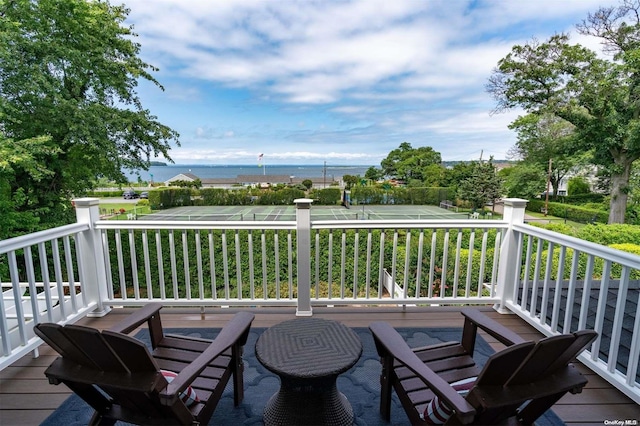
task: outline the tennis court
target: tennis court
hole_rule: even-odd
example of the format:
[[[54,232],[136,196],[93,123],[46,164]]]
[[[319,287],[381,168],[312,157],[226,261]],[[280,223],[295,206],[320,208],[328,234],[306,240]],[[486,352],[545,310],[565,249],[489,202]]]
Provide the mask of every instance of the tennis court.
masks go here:
[[[138,215],[138,220],[177,220],[200,221],[292,221],[296,219],[294,206],[193,206],[189,207],[178,207],[147,215]],[[400,205],[393,206],[383,205],[361,205],[348,208],[340,206],[311,206],[311,220],[365,220],[432,219],[436,220],[443,219],[466,219],[470,216],[466,213],[459,213],[434,206],[422,206]]]

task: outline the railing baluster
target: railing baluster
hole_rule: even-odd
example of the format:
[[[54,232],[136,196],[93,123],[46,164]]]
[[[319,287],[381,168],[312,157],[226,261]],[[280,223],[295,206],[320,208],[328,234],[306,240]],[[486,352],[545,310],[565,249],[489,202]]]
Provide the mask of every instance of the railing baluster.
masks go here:
[[[354,300],[358,298],[358,279],[359,273],[358,269],[359,253],[359,231],[355,230],[353,247],[354,251],[354,256],[353,279],[353,298]]]
[[[473,268],[473,256],[475,240],[475,230],[471,228],[469,243],[469,252],[467,258],[467,274],[465,286],[465,297],[470,297],[471,287]]]
[[[267,248],[265,231],[263,228],[261,232],[262,262],[263,286],[263,296],[266,301],[268,298],[268,287],[267,264]]]
[[[536,260],[534,270],[533,272],[534,274],[532,281],[532,290],[531,301],[530,316],[535,319],[537,308],[537,300],[539,281],[539,274],[541,262],[543,244],[540,238],[535,239],[537,243]],[[526,271],[527,275],[530,271]]]
[[[228,252],[226,231],[222,231],[221,235],[222,255],[223,270],[224,282],[224,287],[225,299],[229,299],[230,297],[229,266]]]
[[[331,299],[332,297],[332,289],[333,285],[332,281],[333,253],[333,232],[329,229],[328,240],[328,276],[327,280],[328,286],[328,298]]]
[[[215,300],[217,299],[217,286],[216,277],[215,248],[213,230],[209,230],[208,234],[209,252],[210,276],[212,299]]]
[[[78,304],[76,292],[77,291],[74,267],[72,260],[72,252],[69,235],[63,238],[63,245],[65,260],[65,265],[67,274],[67,278],[69,291],[69,296],[71,303],[71,309],[74,314],[78,314]]]
[[[492,273],[491,288],[490,297],[496,297],[497,278],[498,274],[499,260],[501,252],[500,247],[501,247],[502,233],[498,231],[496,234],[494,250],[494,256],[493,260]]]
[[[32,313],[35,323],[41,322],[41,317],[39,308],[37,300],[37,293],[35,272],[33,262],[33,258],[32,253],[31,246],[24,247],[24,254],[27,278],[29,290],[29,301],[31,305]]]
[[[607,301],[607,294],[609,289],[611,266],[611,261],[605,260],[603,265],[601,282],[600,283],[600,289],[598,297],[596,315],[595,323],[593,329],[599,334],[592,345],[592,349],[591,356],[593,361],[597,360],[599,356],[605,317]]]
[[[320,230],[316,229],[315,232],[315,252],[314,256],[315,262],[315,297],[317,300],[320,296],[320,251],[321,253],[320,244]]]
[[[51,241],[52,253],[52,258],[53,262],[56,285],[56,291],[60,310],[60,314],[63,318],[67,318],[67,311],[65,303],[64,287],[62,277],[62,272],[60,255],[59,248],[59,241],[57,238]],[[50,292],[50,289],[44,289]]]
[[[16,256],[14,251],[8,252],[8,257],[12,287],[16,319],[20,338],[20,342],[24,345],[27,341],[27,329],[25,324],[26,318],[23,305],[23,292],[20,287],[20,282]],[[9,335],[8,325],[6,321],[7,316],[4,304],[4,297],[2,297],[2,305],[0,306],[2,318],[1,331],[0,335],[5,336],[3,339],[3,352],[5,356],[9,354],[10,350],[9,343],[10,342]],[[33,320],[37,318],[34,310]]]
[[[240,301],[242,298],[242,289],[243,285],[242,276],[242,264],[240,243],[239,232],[236,228],[234,235],[235,250],[236,260],[236,283],[237,297]]]
[[[288,283],[289,299],[293,301],[293,256],[292,235],[291,230],[287,230],[287,237],[288,259]]]
[[[250,299],[255,299],[255,284],[254,257],[253,238],[253,234],[251,230],[249,230],[247,236],[248,249],[249,263],[249,275],[250,295]]]
[[[345,269],[346,265],[346,229],[343,229],[341,235],[341,258],[340,279],[340,299],[345,299],[345,277],[346,273]]]
[[[384,267],[385,249],[384,245],[385,237],[385,233],[383,229],[380,234],[379,263],[379,273],[378,294],[378,298],[383,298],[384,280],[385,280],[384,273]]]
[[[528,294],[529,288],[528,289],[529,281],[529,274],[531,266],[531,258],[533,243],[533,236],[527,236],[527,246],[524,270],[522,281],[522,291],[521,302],[520,304],[523,310],[527,309]],[[514,301],[517,301],[516,297],[514,297]],[[523,236],[523,234],[520,235]]]
[[[109,239],[108,230],[101,230],[101,239],[103,247],[103,257],[105,268],[106,278],[108,293],[107,297],[114,300],[114,288],[113,275],[109,245]],[[79,250],[76,250],[76,257],[79,267],[79,277],[81,288],[85,281],[81,275],[81,269],[80,265],[81,261]],[[86,304],[85,291],[82,291],[83,305]],[[75,243],[77,248],[79,247],[76,235]]]
[[[578,329],[585,329],[587,321],[589,314],[589,302],[591,293],[593,277],[594,263],[594,256],[590,254],[587,256],[587,260],[583,288]]]
[[[630,272],[630,268],[623,265],[619,281],[615,309],[612,324],[611,339],[609,348],[607,370],[612,374],[615,372],[618,360],[619,350],[621,344],[621,340],[624,316],[626,315],[625,308],[627,300],[629,286]]]
[[[118,269],[120,282],[120,291],[122,299],[125,300],[128,298],[125,274],[121,236],[119,228],[115,233],[115,238],[117,258]]]
[[[196,253],[196,261],[198,284],[198,298],[203,301],[205,297],[203,270],[202,255],[202,247],[200,230],[195,230],[194,233]]]
[[[186,300],[191,300],[191,282],[190,278],[189,255],[189,248],[187,231],[185,228],[182,232],[182,243],[183,263],[184,279],[186,295]]]
[[[407,230],[406,233],[405,257],[404,268],[403,291],[403,298],[407,298],[408,294],[409,276],[410,272],[409,268],[410,268],[409,260],[410,262],[411,242],[411,234],[410,230]]]
[[[129,246],[131,265],[132,283],[134,291],[134,296],[136,300],[140,300],[140,292],[138,278],[138,273],[136,251],[134,230],[130,229],[128,233],[129,241]]]
[[[274,233],[275,268],[276,292],[276,299],[281,299],[280,286],[280,266],[279,243],[279,235],[277,229]]]
[[[554,302],[552,308],[551,330],[557,331],[559,319],[561,303],[562,290],[564,274],[564,266],[566,251],[566,246],[560,246],[559,261],[557,272],[557,276],[556,283],[554,291]]]
[[[547,254],[547,258],[546,263],[542,297],[541,301],[540,310],[540,324],[547,324],[547,313],[549,301],[550,284],[552,276],[552,264],[554,249],[554,244],[551,242],[549,242]]]
[[[479,298],[483,297],[484,283],[484,279],[486,263],[487,252],[488,236],[488,231],[485,229],[483,232],[481,247],[480,263],[477,286],[478,286],[477,295]]]
[[[160,296],[161,300],[166,300],[166,294],[165,281],[163,260],[162,239],[161,230],[157,229],[155,232],[156,249],[158,272],[158,280],[160,292]]]
[[[49,322],[54,322],[53,310],[53,306],[50,291],[50,283],[49,272],[47,262],[47,254],[46,249],[44,241],[43,243],[38,243],[38,249],[40,260],[40,269],[43,286],[43,291],[42,293],[45,299],[46,306],[47,312],[47,317]],[[37,299],[39,295],[32,294],[31,297]]]
[[[147,230],[145,229],[141,234],[143,246],[143,258],[145,274],[145,280],[147,291],[147,300],[154,300],[151,276],[150,258],[149,251],[149,246]]]
[[[443,254],[441,274],[440,293],[439,297],[445,297],[446,295],[445,291],[446,285],[447,265],[448,261],[449,241],[449,229],[446,227],[445,232],[443,247]]]
[[[177,267],[175,247],[175,239],[173,230],[170,230],[168,235],[169,239],[169,245],[171,265],[172,282],[173,286],[173,292],[174,300],[178,300],[179,298],[178,280],[177,271]]]
[[[391,300],[395,298],[395,292],[397,268],[397,257],[398,235],[398,229],[394,229],[393,237],[392,254],[391,277],[391,290],[389,291]]]
[[[567,333],[571,332],[572,314],[573,314],[576,289],[577,285],[577,278],[579,263],[580,251],[574,249],[572,259],[570,276],[567,291],[567,297],[565,305],[565,313],[562,333]]]
[[[430,261],[428,291],[428,298],[430,299],[433,297],[434,283],[435,264],[436,258],[437,236],[437,233],[435,229],[432,229],[431,236],[431,244]]]
[[[454,272],[452,294],[453,299],[458,297],[459,284],[460,260],[460,255],[462,244],[462,230],[458,229],[456,240],[456,249],[454,265]]]
[[[76,256],[76,260],[78,267],[78,278],[80,283],[82,306],[87,306],[88,302],[87,289],[88,285],[86,282],[84,268],[85,266],[82,259],[79,248],[80,246],[78,233],[73,236],[76,249],[75,252]],[[107,296],[113,299],[113,288],[111,276],[110,262],[105,262],[105,267],[107,278],[108,287]],[[108,251],[104,251],[104,258],[108,257]]]
[[[418,252],[416,262],[415,298],[419,299],[421,294],[421,290],[422,284],[421,286],[422,272],[423,268],[422,267],[423,256],[424,242],[424,230],[425,229],[421,228],[419,233],[418,244]]]
[[[365,298],[369,299],[370,295],[371,275],[372,246],[372,232],[370,228],[367,233],[367,242],[366,255],[365,278]]]

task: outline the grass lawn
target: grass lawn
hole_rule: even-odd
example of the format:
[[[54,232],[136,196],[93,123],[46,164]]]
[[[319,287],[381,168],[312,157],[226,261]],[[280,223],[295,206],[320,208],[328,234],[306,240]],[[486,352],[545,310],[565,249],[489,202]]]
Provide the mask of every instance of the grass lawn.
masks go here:
[[[127,215],[132,213],[135,214],[150,214],[152,211],[149,205],[142,206],[132,203],[100,203],[99,207],[101,215],[104,214],[113,214],[108,218],[115,220],[125,220],[129,217]],[[124,209],[124,213],[118,213],[123,211]]]

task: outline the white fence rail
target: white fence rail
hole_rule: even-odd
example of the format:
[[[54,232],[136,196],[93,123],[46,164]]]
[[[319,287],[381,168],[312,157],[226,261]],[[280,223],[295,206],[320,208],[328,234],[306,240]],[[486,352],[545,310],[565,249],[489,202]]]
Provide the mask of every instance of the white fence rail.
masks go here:
[[[0,284],[2,291],[0,302],[0,369],[9,365],[29,351],[35,350],[43,342],[33,334],[33,325],[42,321],[63,323],[72,322],[95,308],[96,304],[88,300],[83,287],[83,273],[82,264],[78,254],[79,241],[78,236],[90,228],[85,224],[75,224],[35,233],[5,241],[0,241]]]
[[[313,306],[359,305],[398,305],[493,304],[499,311],[513,311],[548,336],[590,327],[599,332],[600,337],[581,357],[582,361],[640,404],[638,377],[640,350],[640,257],[523,224],[524,200],[505,200],[504,220],[375,220],[310,221],[311,200],[297,200],[296,220],[275,222],[255,221],[99,221],[98,199],[76,199],[78,224],[0,242],[0,282],[4,294],[0,304],[0,369],[37,347],[40,341],[33,337],[33,325],[41,321],[72,322],[85,315],[105,315],[112,306],[139,306],[154,300],[173,306],[293,306],[299,315],[312,315]],[[393,284],[394,291],[387,291],[385,284]]]

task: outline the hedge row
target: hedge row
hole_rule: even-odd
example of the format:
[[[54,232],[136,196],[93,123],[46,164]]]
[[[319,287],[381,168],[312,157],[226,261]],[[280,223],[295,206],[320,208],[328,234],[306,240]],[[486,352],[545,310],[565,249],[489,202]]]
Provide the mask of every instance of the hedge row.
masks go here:
[[[602,203],[605,199],[605,195],[596,193],[588,193],[586,194],[581,194],[565,196],[562,197],[563,202],[569,204],[579,204],[577,205],[588,203]]]
[[[258,191],[247,189],[240,189],[230,190],[219,188],[209,188],[195,189],[168,187],[149,191],[149,202],[153,210],[165,209],[173,207],[186,206],[259,205],[292,205],[295,199],[307,197],[302,189],[288,187],[275,190],[262,190]],[[314,203],[324,205],[334,205],[340,202],[342,191],[337,188],[327,188],[312,191],[310,196],[314,199]]]
[[[605,211],[587,208],[563,203],[549,202],[547,214],[580,223],[592,223],[596,222],[603,223],[607,223],[609,214]],[[527,210],[539,213],[545,210],[545,201],[539,200],[530,200],[527,206]]]
[[[389,189],[367,186],[357,187],[351,189],[351,204],[397,204],[420,205],[439,205],[440,201],[455,199],[455,189],[448,187],[430,187],[414,188],[396,187]]]

